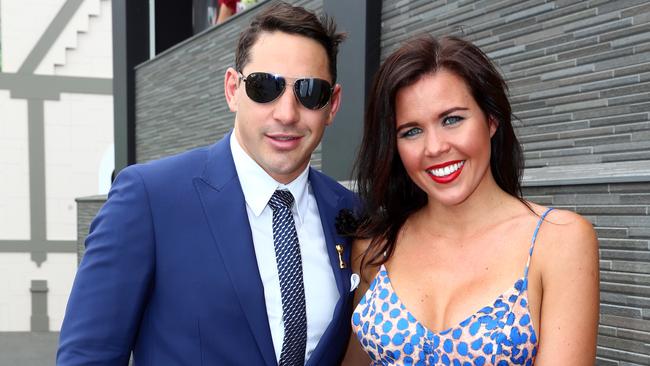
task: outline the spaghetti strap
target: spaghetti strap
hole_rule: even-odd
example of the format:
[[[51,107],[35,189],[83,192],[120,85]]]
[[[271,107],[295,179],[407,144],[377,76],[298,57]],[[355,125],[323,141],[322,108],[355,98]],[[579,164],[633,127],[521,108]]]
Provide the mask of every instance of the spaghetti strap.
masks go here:
[[[553,210],[552,206],[551,208],[548,208],[542,215],[538,221],[537,225],[532,238],[531,249],[530,251],[532,256],[532,250],[534,246],[538,232],[539,229],[542,223],[549,212]]]
[[[540,217],[537,224],[532,237],[531,244],[529,251],[529,255],[527,261],[524,274],[524,279],[527,283],[527,278],[530,264],[537,236],[542,223],[549,212],[553,210],[552,206],[546,210]]]

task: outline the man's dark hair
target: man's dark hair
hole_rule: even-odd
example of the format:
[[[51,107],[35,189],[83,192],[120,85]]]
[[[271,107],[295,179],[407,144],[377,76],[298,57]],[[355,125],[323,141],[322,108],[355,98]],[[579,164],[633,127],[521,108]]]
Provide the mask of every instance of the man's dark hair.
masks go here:
[[[328,57],[329,69],[333,85],[337,81],[337,67],[336,62],[339,44],[345,39],[346,33],[336,33],[336,25],[331,17],[324,15],[319,19],[315,14],[302,7],[294,6],[284,2],[278,2],[273,4],[254,17],[249,27],[242,32],[239,39],[236,52],[235,67],[240,72],[250,60],[250,50],[262,32],[271,32],[278,31],[290,34],[303,36],[314,40],[324,47]]]

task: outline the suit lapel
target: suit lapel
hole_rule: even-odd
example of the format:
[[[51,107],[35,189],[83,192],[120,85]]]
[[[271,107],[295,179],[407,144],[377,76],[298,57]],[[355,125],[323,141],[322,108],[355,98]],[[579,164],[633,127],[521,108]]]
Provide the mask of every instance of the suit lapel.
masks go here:
[[[347,296],[349,289],[349,278],[345,277],[346,271],[340,268],[339,257],[336,247],[337,244],[344,245],[345,250],[349,250],[346,242],[336,233],[335,224],[335,218],[338,213],[341,197],[330,188],[319,174],[310,169],[310,183],[313,188],[314,195],[316,199],[323,228],[327,250],[339,293],[341,297]],[[349,267],[349,262],[345,264]]]
[[[342,196],[336,193],[322,175],[312,169],[310,173],[310,182],[317,202],[330,262],[335,278],[340,297],[335,308],[331,321],[308,360],[307,365],[321,365],[323,359],[329,357],[331,363],[336,357],[331,354],[340,353],[347,343],[349,328],[345,325],[349,323],[349,303],[351,299],[350,292],[350,278],[351,272],[349,266],[350,247],[348,241],[337,235],[335,227],[335,219],[342,206]],[[343,256],[346,266],[345,270],[340,268],[338,252],[336,250],[336,244],[343,245],[345,249]]]
[[[202,202],[205,215],[210,226],[216,247],[223,259],[224,266],[237,295],[239,303],[246,317],[250,329],[265,360],[267,365],[277,365],[269,325],[262,283],[256,259],[252,236],[247,214],[245,201],[236,172],[230,148],[230,133],[220,141],[211,147],[206,168],[201,177],[195,178],[194,184]]]

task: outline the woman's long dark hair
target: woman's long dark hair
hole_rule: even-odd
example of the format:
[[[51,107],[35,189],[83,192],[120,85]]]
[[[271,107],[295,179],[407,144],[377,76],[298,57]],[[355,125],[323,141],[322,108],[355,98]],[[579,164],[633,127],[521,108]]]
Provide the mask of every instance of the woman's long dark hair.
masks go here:
[[[473,97],[484,114],[498,122],[497,130],[491,140],[491,150],[490,167],[495,180],[501,189],[525,203],[522,198],[520,179],[523,167],[523,155],[511,123],[511,108],[507,95],[507,85],[491,61],[479,48],[468,41],[450,36],[437,39],[427,34],[407,41],[384,61],[375,77],[365,118],[363,139],[355,166],[357,188],[364,205],[361,223],[355,235],[361,238],[371,238],[371,242],[361,262],[373,265],[384,264],[393,254],[397,238],[401,228],[409,216],[427,204],[428,197],[409,177],[398,154],[396,142],[396,95],[400,89],[414,84],[424,76],[442,69],[452,72],[466,82]]]

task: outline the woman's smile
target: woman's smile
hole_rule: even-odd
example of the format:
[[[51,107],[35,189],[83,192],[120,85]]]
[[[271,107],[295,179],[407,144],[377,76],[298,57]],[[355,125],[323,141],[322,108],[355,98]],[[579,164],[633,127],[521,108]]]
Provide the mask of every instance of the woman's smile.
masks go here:
[[[435,182],[443,184],[449,183],[456,179],[460,175],[465,162],[463,159],[459,161],[451,161],[429,167],[426,171]]]

